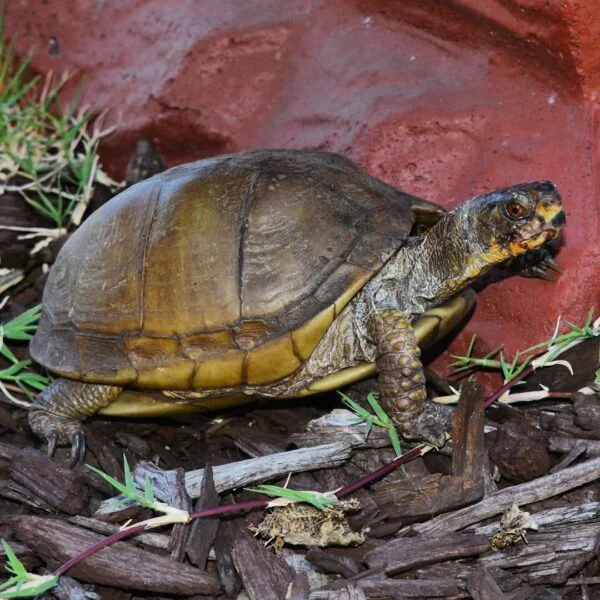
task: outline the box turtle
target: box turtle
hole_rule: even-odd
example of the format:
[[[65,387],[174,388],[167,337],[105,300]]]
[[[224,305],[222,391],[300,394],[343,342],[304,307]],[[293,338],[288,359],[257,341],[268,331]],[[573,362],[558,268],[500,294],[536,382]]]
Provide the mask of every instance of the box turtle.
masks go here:
[[[329,390],[378,372],[382,404],[405,435],[439,444],[444,442],[443,424],[426,397],[418,344],[432,343],[451,328],[470,310],[474,294],[467,287],[475,277],[514,257],[531,256],[522,267],[529,274],[542,274],[553,264],[549,255],[536,249],[557,236],[565,221],[560,196],[550,181],[521,184],[473,198],[448,213],[436,205],[403,192],[371,176],[346,158],[327,152],[268,150],[227,155],[176,167],[126,189],[90,216],[63,246],[45,285],[40,325],[30,347],[33,358],[59,377],[34,401],[28,417],[33,431],[47,440],[52,453],[56,444],[71,444],[75,461],[86,451],[81,421],[94,413],[135,416],[152,415],[238,403],[253,396],[296,397]]]

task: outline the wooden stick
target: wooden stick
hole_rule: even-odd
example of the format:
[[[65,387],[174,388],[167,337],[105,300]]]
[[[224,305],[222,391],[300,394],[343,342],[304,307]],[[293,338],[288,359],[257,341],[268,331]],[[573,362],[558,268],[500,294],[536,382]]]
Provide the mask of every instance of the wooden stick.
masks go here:
[[[522,506],[564,493],[570,490],[600,478],[600,458],[596,458],[583,463],[520,485],[509,487],[486,497],[477,504],[434,518],[427,522],[409,526],[400,531],[405,534],[417,532],[421,535],[432,536],[440,536],[457,531],[480,521],[502,513],[514,504]]]
[[[214,467],[213,470],[215,489],[220,494],[227,491],[286,475],[291,472],[298,472],[335,467],[345,463],[352,454],[353,446],[344,441],[288,451]],[[169,472],[161,470],[152,463],[142,461],[135,467],[134,475],[136,482],[142,486],[146,476],[151,479],[156,497],[162,501],[168,496]],[[192,499],[198,498],[201,494],[205,469],[194,470],[185,474],[185,484],[187,492]],[[95,515],[102,516],[116,512],[109,499],[103,502]]]

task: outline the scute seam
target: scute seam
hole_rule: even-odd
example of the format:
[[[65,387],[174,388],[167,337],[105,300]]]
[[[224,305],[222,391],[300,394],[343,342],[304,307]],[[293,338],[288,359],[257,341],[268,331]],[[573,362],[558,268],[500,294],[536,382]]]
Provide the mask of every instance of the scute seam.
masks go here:
[[[254,194],[256,183],[261,174],[261,170],[256,170],[251,175],[248,184],[241,211],[241,226],[238,247],[238,267],[237,278],[239,310],[238,324],[243,323],[243,283],[244,261],[244,246],[246,242],[248,227],[248,220],[249,214],[254,198]]]
[[[149,215],[143,236],[142,249],[138,267],[138,289],[139,325],[139,333],[143,332],[144,318],[145,290],[145,280],[147,253],[150,235],[155,219],[158,205],[160,197],[161,185],[159,183],[153,188],[150,200],[150,207]]]

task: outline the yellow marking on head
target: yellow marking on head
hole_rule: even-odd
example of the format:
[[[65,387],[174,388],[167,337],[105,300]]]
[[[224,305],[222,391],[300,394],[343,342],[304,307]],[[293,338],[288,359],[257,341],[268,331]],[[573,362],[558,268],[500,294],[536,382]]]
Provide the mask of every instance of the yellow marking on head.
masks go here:
[[[562,205],[554,203],[550,204],[541,203],[536,207],[535,214],[543,218],[545,223],[551,223],[552,219],[559,213],[563,210]]]

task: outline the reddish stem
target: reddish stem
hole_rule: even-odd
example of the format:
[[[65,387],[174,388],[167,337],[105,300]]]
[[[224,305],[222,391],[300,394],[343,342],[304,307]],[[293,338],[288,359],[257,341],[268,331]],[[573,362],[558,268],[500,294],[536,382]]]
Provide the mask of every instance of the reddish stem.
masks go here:
[[[147,527],[143,524],[142,524],[125,529],[121,530],[101,540],[88,548],[81,553],[71,558],[65,563],[57,568],[55,572],[56,575],[63,575],[79,562],[92,555],[115,542],[134,534],[141,532]]]
[[[213,517],[231,512],[250,510],[266,506],[272,499],[263,499],[261,500],[247,501],[245,502],[228,504],[198,511],[190,514],[190,519]]]
[[[517,383],[529,375],[534,371],[534,367],[532,365],[528,365],[522,372],[512,379],[506,383],[487,399],[485,400],[484,405],[486,409],[492,404],[499,398],[507,391]]]
[[[374,481],[386,475],[401,465],[406,463],[422,455],[422,446],[419,446],[398,457],[389,463],[351,484],[336,492],[336,497],[340,499],[349,495],[357,490],[370,484]]]

